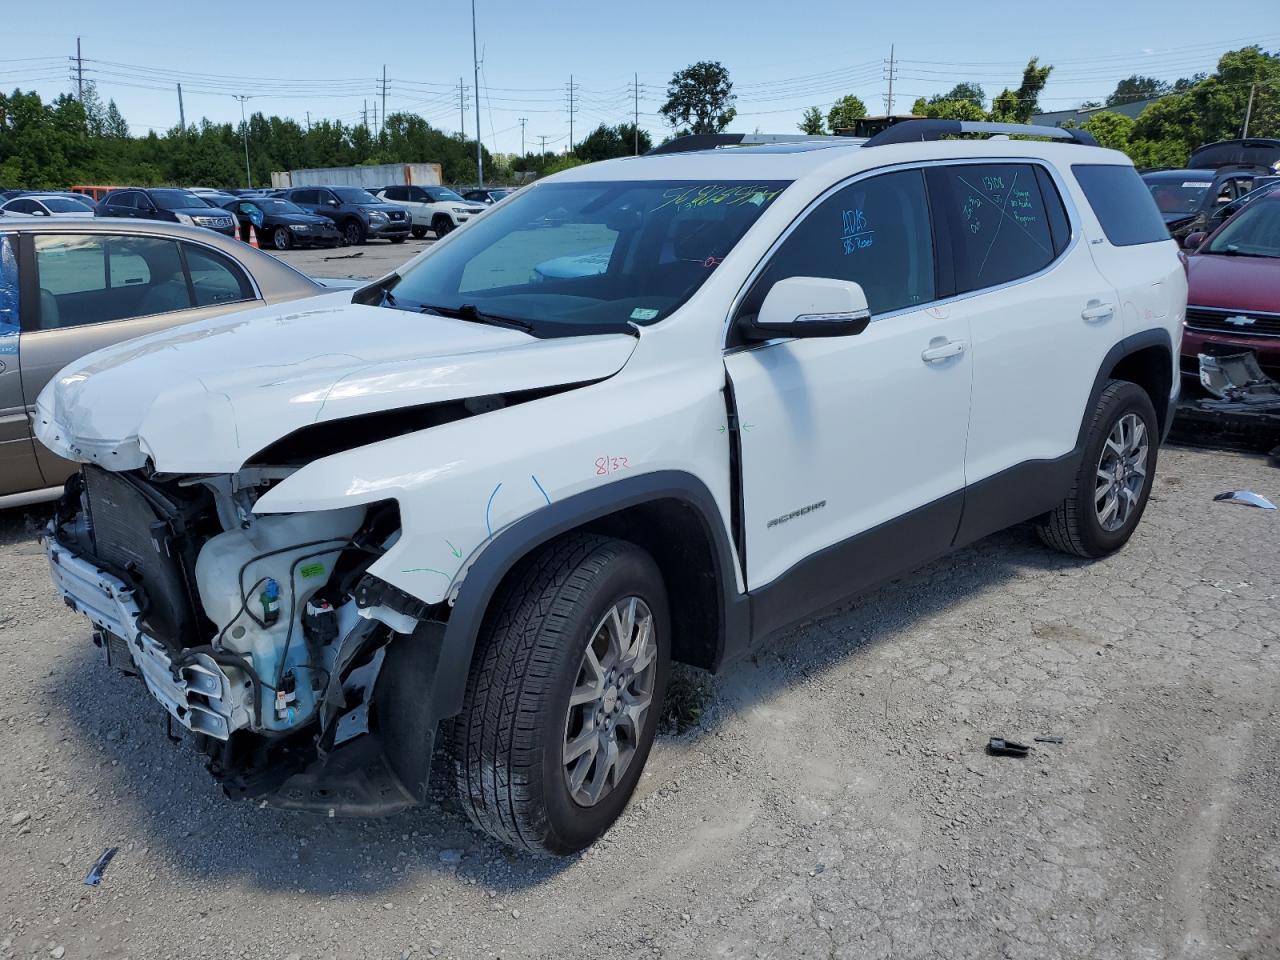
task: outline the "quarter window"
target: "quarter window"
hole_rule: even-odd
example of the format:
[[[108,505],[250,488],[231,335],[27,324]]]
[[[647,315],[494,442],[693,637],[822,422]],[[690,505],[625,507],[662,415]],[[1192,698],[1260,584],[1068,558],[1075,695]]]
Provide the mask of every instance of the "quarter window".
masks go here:
[[[253,291],[244,273],[227,258],[218,253],[189,244],[183,244],[197,307],[254,299]]]
[[[957,293],[998,285],[1032,275],[1048,266],[1056,257],[1051,219],[1064,221],[1059,198],[1055,194],[1052,218],[1046,205],[1035,167],[1029,164],[987,164],[979,165],[945,165],[932,168],[929,173],[930,195],[940,223],[949,223]]]
[[[1148,188],[1133,166],[1127,165],[1075,164],[1071,168],[1110,243],[1119,246],[1168,241],[1170,237],[1152,190],[1161,191],[1164,183],[1157,181]],[[1187,214],[1193,213],[1195,209],[1187,209]]]
[[[742,317],[754,316],[774,283],[792,277],[817,277],[853,281],[861,284],[873,315],[923,304],[935,299],[934,249],[924,183],[920,171],[912,170],[873,177],[850,184],[820,203],[799,224],[776,251],[751,288],[738,314]]]

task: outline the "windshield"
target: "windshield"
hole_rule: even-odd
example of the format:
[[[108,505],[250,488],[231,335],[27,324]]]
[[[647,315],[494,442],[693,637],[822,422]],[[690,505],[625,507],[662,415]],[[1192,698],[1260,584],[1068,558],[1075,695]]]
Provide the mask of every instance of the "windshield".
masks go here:
[[[381,202],[366,190],[362,188],[350,187],[333,187],[331,191],[335,194],[345,203],[364,204],[371,204]]]
[[[93,208],[89,203],[72,198],[62,197],[49,197],[40,201],[53,213],[81,213],[92,212]]]
[[[1162,214],[1193,213],[1198,210],[1206,193],[1212,185],[1212,178],[1199,179],[1192,173],[1189,177],[1149,179],[1147,185],[1158,208]]]
[[[254,198],[252,202],[256,204],[268,212],[275,214],[306,214],[304,210],[292,202],[287,200],[275,198]]]
[[[547,184],[523,191],[476,220],[429,257],[381,286],[392,293],[387,304],[401,309],[439,308],[517,322],[538,337],[627,330],[630,323],[647,324],[659,321],[685,302],[722,262],[743,235],[788,184],[782,181],[702,182],[651,181]]]
[[[1208,245],[1198,252],[1204,253],[1273,258],[1280,257],[1280,202],[1272,201],[1250,204],[1233,219],[1219,230]]]
[[[446,188],[431,188],[424,191],[434,201],[464,201],[462,197],[453,191]]]
[[[149,195],[158,208],[165,210],[176,210],[206,207],[210,205],[198,196],[187,191],[179,190],[151,190]]]

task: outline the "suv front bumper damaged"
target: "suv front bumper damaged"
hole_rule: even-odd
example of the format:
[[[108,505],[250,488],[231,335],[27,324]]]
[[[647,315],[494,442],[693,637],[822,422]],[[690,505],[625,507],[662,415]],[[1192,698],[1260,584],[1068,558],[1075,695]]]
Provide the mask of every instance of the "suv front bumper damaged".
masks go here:
[[[232,732],[249,724],[251,713],[243,685],[235,684],[209,655],[193,651],[175,665],[165,645],[138,628],[142,612],[135,592],[121,580],[91,564],[58,543],[50,529],[43,539],[54,585],[69,607],[85,615],[102,632],[98,642],[110,653],[125,647],[134,667],[153,696],[177,722],[190,731],[225,741]]]

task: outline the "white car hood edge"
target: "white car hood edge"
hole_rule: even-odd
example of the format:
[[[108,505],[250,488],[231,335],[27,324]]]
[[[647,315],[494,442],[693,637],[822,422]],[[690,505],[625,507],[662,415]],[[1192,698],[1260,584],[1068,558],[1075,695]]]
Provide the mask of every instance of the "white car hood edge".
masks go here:
[[[149,458],[157,471],[168,473],[231,473],[271,443],[307,425],[411,406],[598,380],[613,375],[625,365],[637,342],[631,333],[539,339],[519,331],[392,309],[353,305],[347,292],[307,299],[288,308],[270,307],[230,314],[104,348],[65,367],[38,396],[34,428],[37,438],[59,456],[121,470],[140,468]]]

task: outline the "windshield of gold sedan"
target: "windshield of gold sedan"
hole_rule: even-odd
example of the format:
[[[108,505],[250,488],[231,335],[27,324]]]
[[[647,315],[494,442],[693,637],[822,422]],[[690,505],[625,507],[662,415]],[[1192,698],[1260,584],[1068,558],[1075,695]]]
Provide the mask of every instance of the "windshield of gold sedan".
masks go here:
[[[509,322],[538,336],[551,337],[628,329],[629,324],[657,323],[687,300],[721,263],[743,235],[788,184],[782,181],[640,181],[593,183],[551,183],[527,189],[488,210],[402,276],[379,284],[387,307],[462,315],[480,322]]]

